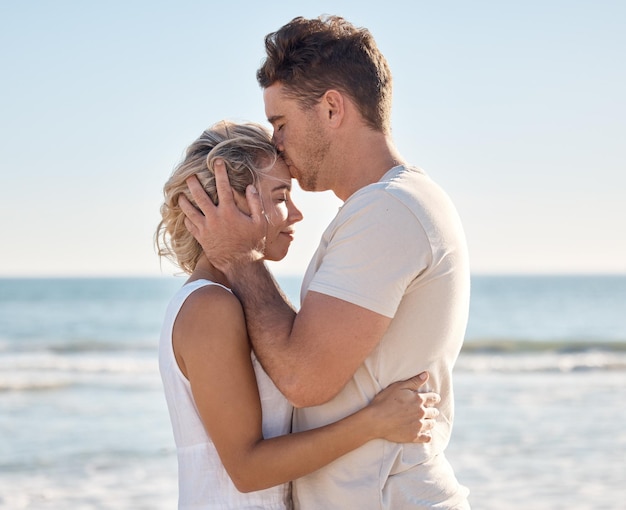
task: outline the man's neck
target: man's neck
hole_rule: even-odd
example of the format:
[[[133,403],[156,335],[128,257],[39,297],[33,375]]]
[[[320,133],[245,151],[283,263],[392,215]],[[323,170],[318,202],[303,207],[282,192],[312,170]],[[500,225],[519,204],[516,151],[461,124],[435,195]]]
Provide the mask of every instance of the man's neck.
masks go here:
[[[332,189],[336,196],[344,201],[361,188],[380,180],[382,176],[392,168],[406,163],[393,144],[391,138],[381,133],[369,131],[365,136],[360,136],[353,148],[345,152],[339,176],[334,184]]]

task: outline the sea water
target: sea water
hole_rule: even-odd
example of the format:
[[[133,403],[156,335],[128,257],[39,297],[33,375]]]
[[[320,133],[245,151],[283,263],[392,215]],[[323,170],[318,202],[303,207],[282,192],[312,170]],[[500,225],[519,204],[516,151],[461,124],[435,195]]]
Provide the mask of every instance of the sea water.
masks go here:
[[[157,366],[157,346],[162,317],[168,301],[183,281],[179,278],[144,279],[0,279],[0,509],[169,509],[177,507],[177,468],[173,439]],[[455,369],[456,417],[452,440],[447,453],[460,481],[469,487],[474,509],[623,509],[626,492],[626,276],[474,276],[472,284],[472,303],[465,345]],[[298,303],[299,277],[278,278],[293,303]]]

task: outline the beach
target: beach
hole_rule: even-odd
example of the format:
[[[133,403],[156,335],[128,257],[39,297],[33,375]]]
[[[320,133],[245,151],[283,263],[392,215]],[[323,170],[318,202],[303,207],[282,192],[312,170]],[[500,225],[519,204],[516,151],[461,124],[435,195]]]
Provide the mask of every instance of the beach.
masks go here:
[[[162,316],[169,298],[182,283],[180,277],[134,279],[0,279],[0,509],[175,509],[177,496],[176,454],[157,366],[157,346]],[[626,497],[626,291],[626,276],[529,277],[477,276],[473,278],[471,311],[465,346],[455,369],[456,420],[447,454],[462,484],[468,485],[473,509],[620,509]],[[278,278],[291,299],[297,304],[299,277]]]

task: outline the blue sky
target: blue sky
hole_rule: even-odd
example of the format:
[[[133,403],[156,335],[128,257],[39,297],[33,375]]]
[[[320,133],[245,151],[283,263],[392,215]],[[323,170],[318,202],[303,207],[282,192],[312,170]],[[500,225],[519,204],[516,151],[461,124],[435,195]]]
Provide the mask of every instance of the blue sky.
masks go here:
[[[450,193],[464,220],[474,273],[569,273],[626,272],[626,69],[624,65],[626,4],[620,1],[443,1],[439,2],[305,1],[276,2],[112,1],[108,2],[50,1],[4,1],[0,1],[0,229],[3,235],[0,253],[0,276],[155,275],[172,273],[171,266],[159,263],[152,246],[162,186],[185,149],[207,126],[221,119],[265,121],[261,93],[254,74],[263,57],[263,36],[298,15],[340,14],[373,32],[394,73],[393,133],[403,157],[424,169]],[[340,203],[331,193],[306,194],[297,190],[294,195],[305,215],[288,259],[272,267],[280,274],[302,274],[323,229]]]

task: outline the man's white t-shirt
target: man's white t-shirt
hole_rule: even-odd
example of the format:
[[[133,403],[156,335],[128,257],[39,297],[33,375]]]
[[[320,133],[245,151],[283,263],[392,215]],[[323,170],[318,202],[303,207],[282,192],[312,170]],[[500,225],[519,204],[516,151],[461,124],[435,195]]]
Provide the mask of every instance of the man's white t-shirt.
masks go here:
[[[467,508],[467,489],[459,484],[443,453],[449,441],[454,413],[451,372],[462,345],[468,317],[469,299],[469,268],[465,237],[458,214],[447,195],[418,168],[398,166],[387,172],[380,181],[360,189],[346,201],[326,231],[304,277],[301,297],[312,291],[335,297],[392,318],[388,331],[338,395],[324,405],[294,410],[294,431],[308,430],[336,421],[367,405],[378,392],[393,382],[409,378],[425,370],[430,374],[428,388],[441,394],[440,413],[431,444],[397,444],[381,440],[372,441],[317,471],[294,482],[293,489],[295,507],[303,509],[386,509],[447,508]]]

